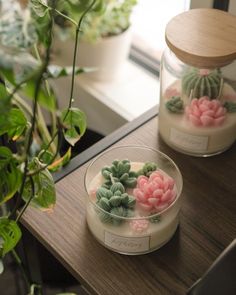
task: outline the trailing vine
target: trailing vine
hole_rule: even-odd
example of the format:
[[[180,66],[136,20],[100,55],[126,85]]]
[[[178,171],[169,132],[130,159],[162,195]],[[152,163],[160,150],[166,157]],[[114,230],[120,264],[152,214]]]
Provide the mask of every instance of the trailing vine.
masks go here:
[[[88,13],[92,10],[98,0],[91,1],[88,6],[85,2],[82,7],[78,22],[63,13],[57,7],[58,2],[54,0],[35,0],[23,1],[12,0],[13,6],[5,1],[0,0],[0,106],[0,137],[1,141],[0,152],[0,205],[8,205],[8,201],[12,199],[14,204],[13,208],[7,206],[7,213],[0,217],[0,269],[3,270],[3,260],[6,254],[11,253],[21,269],[30,295],[42,294],[42,287],[31,283],[27,276],[22,263],[15,249],[22,236],[19,222],[25,211],[30,205],[42,210],[52,210],[56,202],[56,193],[53,178],[50,171],[55,171],[68,162],[70,158],[70,148],[62,157],[59,153],[63,135],[72,147],[83,135],[86,129],[86,121],[85,114],[79,109],[72,106],[73,101],[75,76],[85,71],[76,66],[76,61],[78,45],[78,38],[83,20]],[[75,27],[76,34],[72,67],[66,68],[50,65],[52,38],[55,18],[57,14],[63,17]],[[54,79],[71,75],[71,84],[67,108],[61,111],[57,110],[56,98],[48,79]],[[40,108],[41,106],[51,113],[54,123],[51,134],[49,133]],[[24,97],[32,99],[32,106],[22,99],[22,92]],[[56,146],[52,148],[57,138]],[[36,145],[35,137],[38,141]]]

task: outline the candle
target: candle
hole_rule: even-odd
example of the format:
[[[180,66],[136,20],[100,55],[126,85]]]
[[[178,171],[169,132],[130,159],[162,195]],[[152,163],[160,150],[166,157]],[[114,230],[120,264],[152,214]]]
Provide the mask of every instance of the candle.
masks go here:
[[[173,162],[168,158],[169,163],[165,162],[169,170],[173,170],[172,176],[163,170],[164,157],[166,156],[159,152],[140,147],[141,151],[149,156],[155,154],[159,156],[154,159],[158,162],[149,162],[130,161],[127,159],[116,160],[106,164],[105,168],[100,167],[100,171],[93,171],[94,166],[98,167],[96,160],[92,163],[87,172],[90,176],[86,181],[86,187],[88,192],[87,211],[87,223],[90,230],[97,240],[109,249],[120,253],[133,255],[147,253],[156,250],[170,240],[176,230],[179,223],[179,214],[181,203],[180,195],[182,187],[182,180],[180,172]],[[111,157],[119,148],[108,151]],[[120,147],[130,152],[133,147]],[[134,147],[135,152],[140,148]],[[107,152],[105,156],[107,159]]]

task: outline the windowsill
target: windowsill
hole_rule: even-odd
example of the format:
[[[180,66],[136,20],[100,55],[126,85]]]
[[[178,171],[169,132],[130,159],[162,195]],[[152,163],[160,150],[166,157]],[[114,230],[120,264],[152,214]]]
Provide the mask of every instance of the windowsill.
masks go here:
[[[159,80],[135,64],[131,61],[127,60],[120,72],[118,77],[114,81],[108,82],[101,82],[93,81],[84,74],[77,79],[77,85],[98,100],[98,102],[105,105],[126,121],[131,121],[139,116],[157,104],[159,99]]]
[[[126,123],[136,118],[159,103],[159,80],[151,74],[131,61],[127,60],[121,70],[118,78],[110,82],[96,82],[91,79],[85,74],[79,75],[76,80],[74,95],[74,105],[84,111],[87,117],[88,128],[89,128],[104,135],[108,135],[122,126]],[[68,86],[71,82],[69,77],[65,78],[61,78],[54,82],[57,95],[59,99],[60,109],[66,107],[68,102]]]

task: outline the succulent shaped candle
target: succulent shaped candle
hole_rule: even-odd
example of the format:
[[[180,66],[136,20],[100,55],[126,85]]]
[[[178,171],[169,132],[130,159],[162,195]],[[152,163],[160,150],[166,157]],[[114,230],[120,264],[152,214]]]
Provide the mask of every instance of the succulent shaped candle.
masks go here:
[[[160,247],[168,241],[174,233],[178,225],[178,215],[180,208],[180,194],[182,187],[182,180],[180,172],[173,162],[166,156],[160,152],[141,147],[120,147],[108,151],[93,162],[88,169],[86,175],[86,186],[88,194],[87,209],[87,222],[91,231],[98,241],[110,249],[119,253],[135,255],[150,252]],[[129,157],[132,152],[137,155],[135,161],[126,159],[116,160],[110,160],[111,156],[119,155],[120,150],[127,150]],[[141,153],[146,156],[156,154],[156,162],[146,161],[148,162],[139,161],[139,154]],[[111,161],[108,166],[100,167],[100,164],[104,165],[103,157]],[[171,176],[165,171],[165,165],[168,166]]]
[[[163,94],[160,107],[159,119],[160,123],[159,127],[161,136],[169,145],[178,150],[191,155],[213,155],[223,151],[231,145],[236,138],[236,92],[224,79],[221,75],[219,70],[211,70],[191,68],[179,81],[178,79],[167,88]],[[171,93],[176,93],[172,97]]]
[[[183,13],[170,20],[166,27],[166,41],[169,48],[165,51],[162,57],[161,68],[161,88],[159,115],[159,132],[163,140],[170,146],[180,152],[195,156],[211,156],[222,152],[231,146],[236,139],[236,93],[235,68],[232,64],[236,57],[236,45],[231,36],[236,34],[236,17],[224,12],[214,9],[194,9]]]

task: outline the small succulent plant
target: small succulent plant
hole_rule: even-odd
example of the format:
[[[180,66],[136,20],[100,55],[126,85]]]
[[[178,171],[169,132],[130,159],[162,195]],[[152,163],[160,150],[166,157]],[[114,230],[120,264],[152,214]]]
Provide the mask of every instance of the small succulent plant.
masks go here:
[[[227,101],[226,103],[225,101],[224,107],[226,108],[227,112],[231,113],[236,112],[236,103],[234,102]]]
[[[151,216],[153,217],[148,218],[150,219],[148,220],[152,223],[156,223],[154,224],[161,222],[161,215],[157,215],[152,216],[154,214],[155,214],[155,211],[153,214],[151,212],[150,215]]]
[[[142,168],[142,169],[137,172],[137,176],[143,175],[149,177],[151,173],[157,170],[157,164],[152,162],[146,162]]]
[[[105,166],[102,170],[102,174],[105,179],[103,186],[104,187],[108,189],[111,187],[114,182],[118,182],[122,183],[125,188],[133,188],[135,187],[137,182],[136,178],[137,174],[135,172],[131,171],[130,172],[131,167],[130,162],[129,160],[125,160],[119,161],[120,160],[116,160],[114,161],[113,161],[111,166]]]
[[[183,111],[184,106],[183,101],[179,96],[173,96],[171,99],[166,102],[166,107],[170,112],[175,113],[182,113]]]
[[[118,216],[118,219],[104,212],[98,212],[100,220],[105,223],[112,223],[118,225],[123,221],[119,217],[133,217],[133,210],[136,203],[135,197],[128,195],[125,191],[125,189],[121,182],[115,182],[109,189],[102,187],[98,188],[96,195],[97,200],[96,204],[105,211],[114,215]]]
[[[199,98],[203,96],[207,96],[211,99],[214,99],[218,97],[220,93],[221,83],[222,77],[218,70],[213,70],[213,71],[206,69],[199,69],[193,68],[185,74],[182,80],[182,87],[183,93],[187,95],[189,97],[191,94],[193,98]]]

